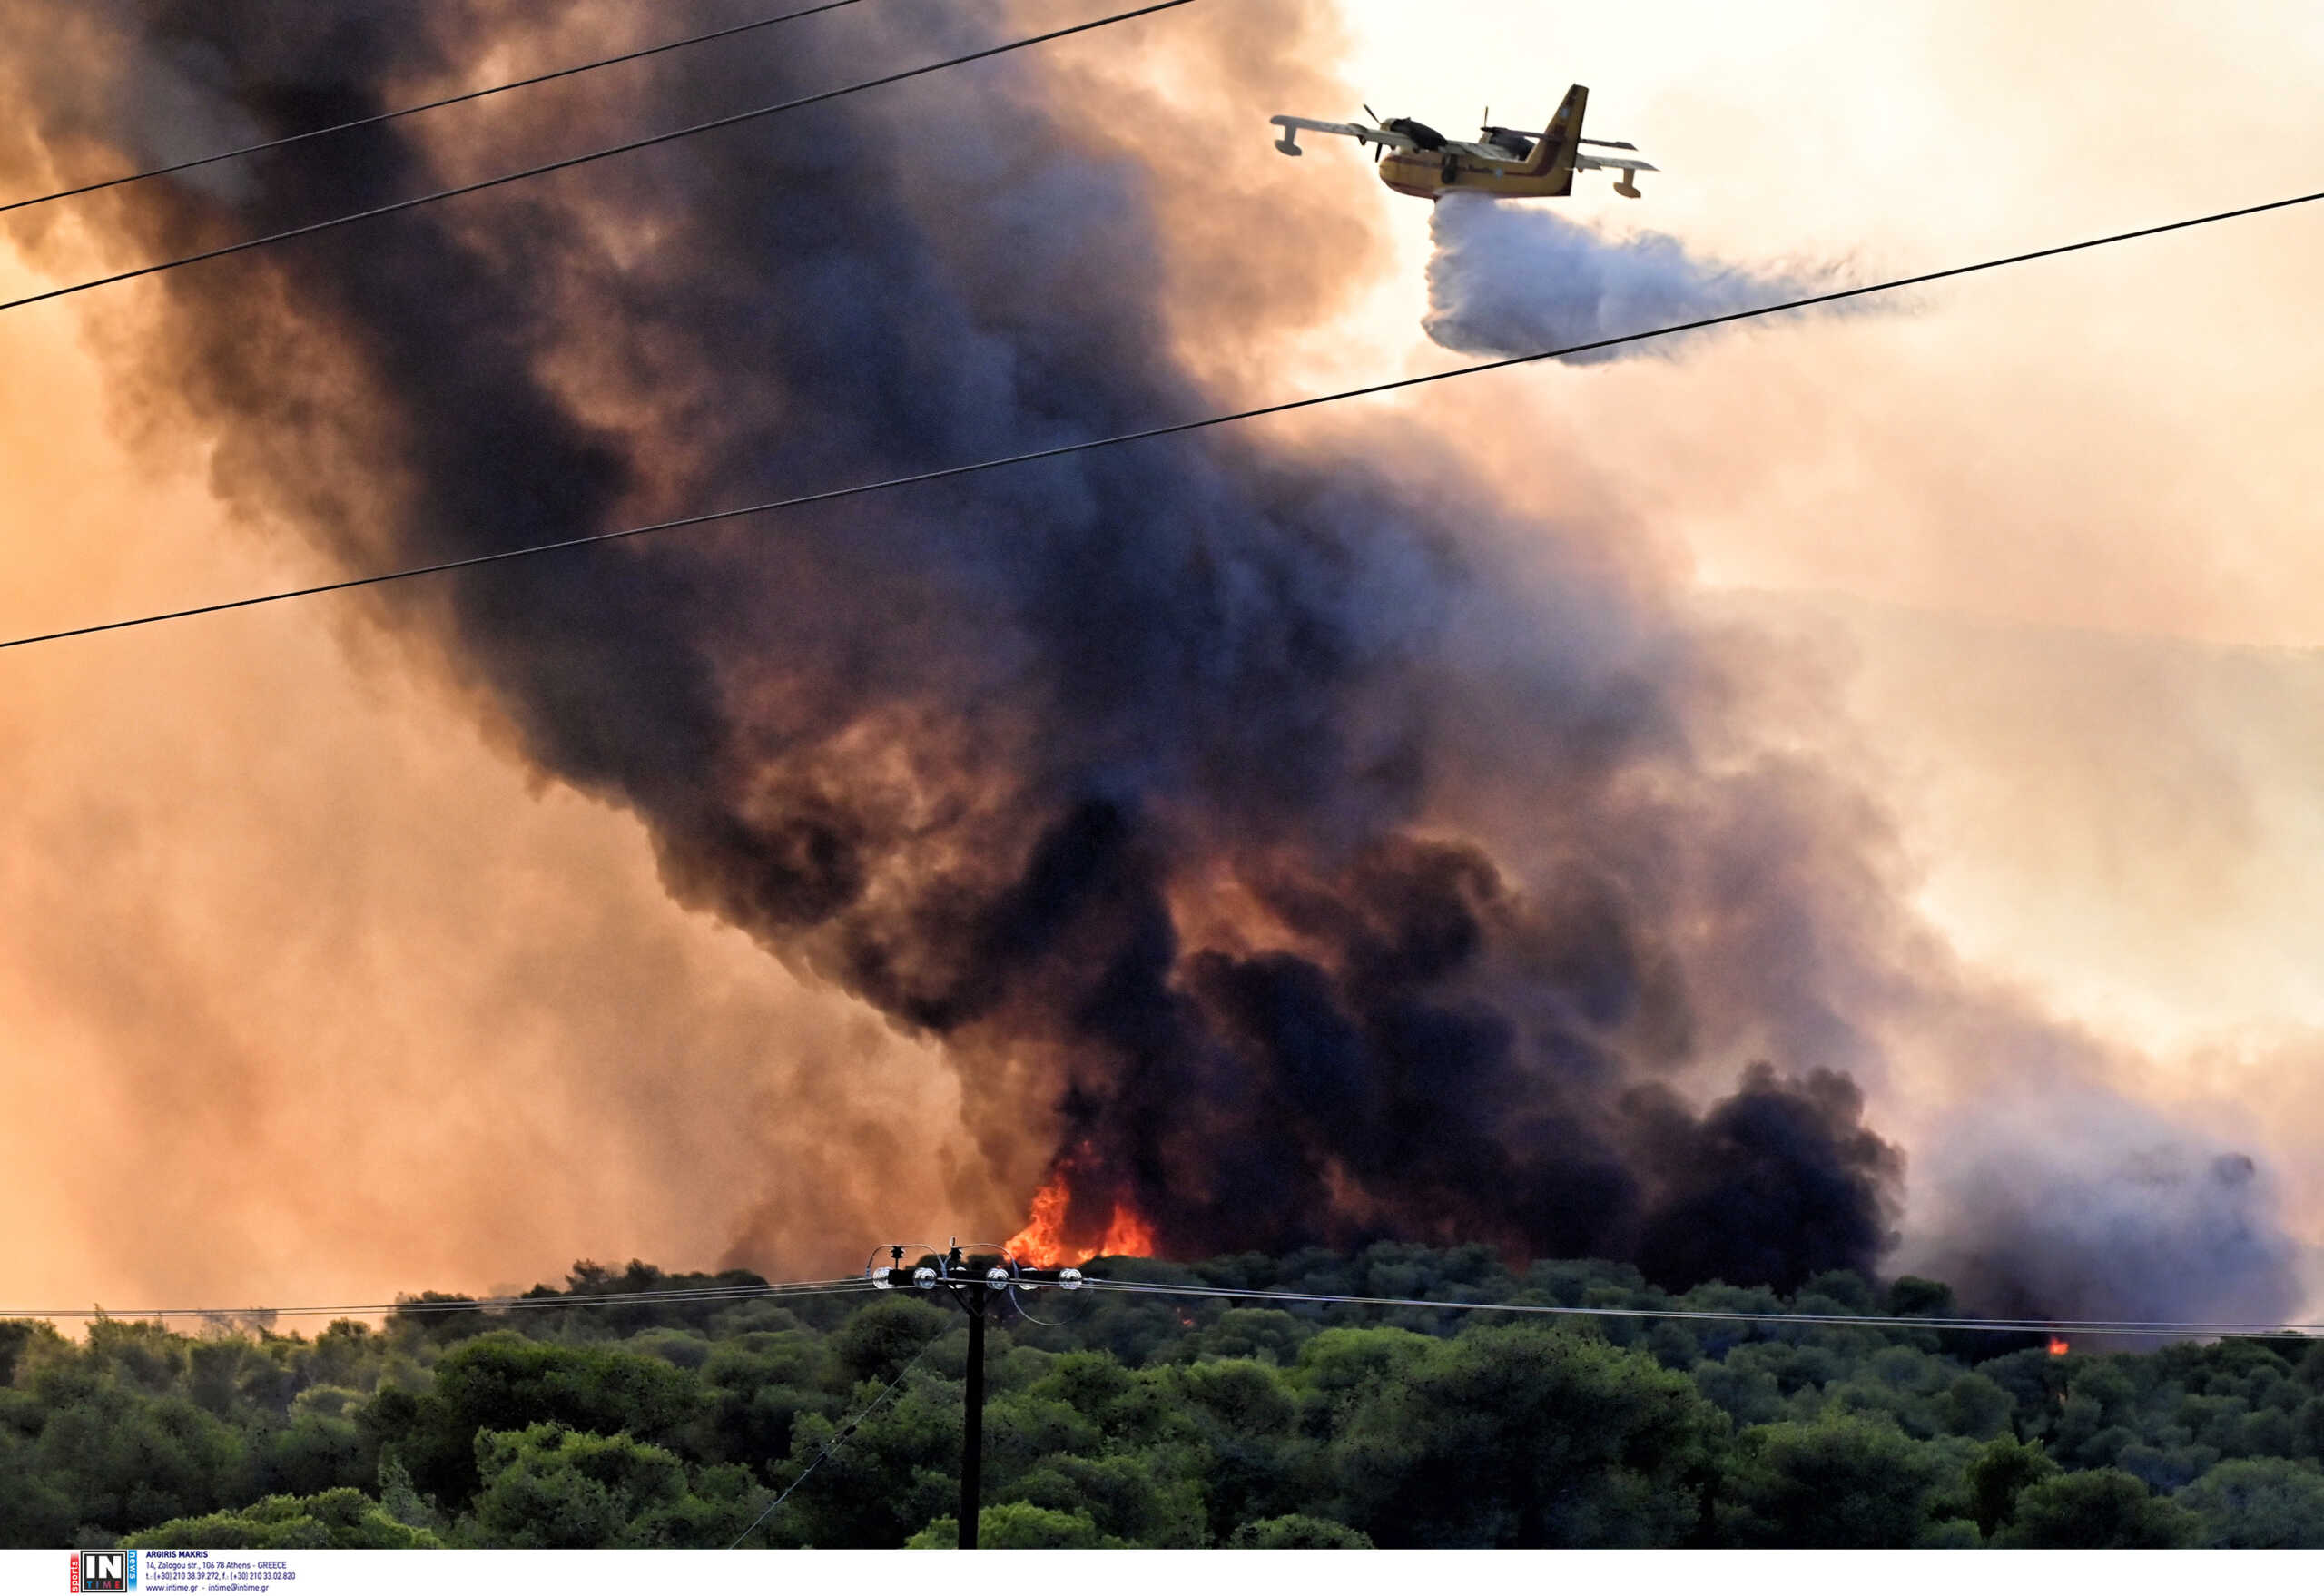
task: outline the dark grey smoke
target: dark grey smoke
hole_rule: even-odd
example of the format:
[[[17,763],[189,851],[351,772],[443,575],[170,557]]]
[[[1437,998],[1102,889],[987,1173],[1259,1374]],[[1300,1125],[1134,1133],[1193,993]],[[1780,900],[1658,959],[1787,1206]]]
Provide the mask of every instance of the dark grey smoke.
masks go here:
[[[1635,333],[1805,297],[1842,286],[1836,271],[1752,270],[1700,257],[1674,237],[1649,231],[1626,239],[1610,238],[1554,209],[1452,195],[1437,202],[1431,223],[1435,251],[1428,269],[1430,310],[1423,324],[1433,341],[1463,353],[1511,357]],[[1650,354],[1668,355],[1707,330],[1566,356],[1571,364],[1591,364]],[[1864,301],[1845,301],[1823,311],[1863,309]]]
[[[1891,1240],[1902,1163],[1866,1126],[1848,1073],[1877,1059],[1866,1019],[1903,990],[1857,810],[1814,774],[1768,753],[1711,754],[1738,685],[1678,621],[1472,492],[1407,486],[1391,452],[1313,459],[1222,433],[1107,452],[771,520],[488,568],[379,596],[400,629],[430,637],[539,769],[640,816],[671,892],[950,1047],[981,1152],[1013,1207],[1046,1165],[1071,1177],[1070,1232],[1094,1239],[1128,1203],[1175,1255],[1399,1236],[1634,1258],[1659,1280],[1797,1283],[1820,1269],[1874,1266]],[[163,309],[123,369],[220,434],[217,481],[241,501],[291,515],[350,568],[438,559],[1130,429],[1210,409],[1160,336],[1167,282],[1143,167],[1090,152],[1045,108],[1040,65],[1019,58],[160,279]],[[158,153],[134,107],[203,100],[210,127],[279,132],[370,112],[527,29],[528,8],[437,0],[23,0],[25,50],[117,73],[109,98],[47,69],[16,84],[57,153],[95,165]],[[254,162],[241,184],[139,190],[94,208],[125,257],[282,227],[613,135],[772,100],[997,37],[993,8],[948,3],[683,57],[469,123],[385,127]],[[654,9],[657,34],[733,20],[693,4]],[[1517,580],[1491,551],[1531,544],[1549,565]],[[1679,1088],[1728,1082],[1700,1112]]]

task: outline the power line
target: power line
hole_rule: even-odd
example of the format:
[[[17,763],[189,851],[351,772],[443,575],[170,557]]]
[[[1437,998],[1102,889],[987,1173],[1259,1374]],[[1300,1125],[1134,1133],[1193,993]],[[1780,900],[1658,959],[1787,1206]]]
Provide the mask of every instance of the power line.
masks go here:
[[[1085,1278],[1078,1285],[1090,1291],[1230,1300],[1505,1313],[1541,1316],[1768,1324],[1804,1326],[2130,1335],[2324,1336],[2324,1324],[2269,1324],[2212,1320],[1976,1318],[1956,1315],[1905,1315],[1484,1302]],[[678,1305],[848,1295],[877,1289],[867,1275],[826,1279],[633,1292],[562,1293],[535,1296],[448,1297],[277,1308],[263,1305],[138,1308],[0,1308],[0,1320],[79,1318],[131,1321],[176,1318],[300,1317],[380,1313],[413,1315],[553,1308]]]
[[[2241,1337],[2324,1335],[2324,1325],[2263,1325],[2181,1321],[2004,1319],[1856,1314],[1818,1314],[1453,1301],[1101,1280],[1085,1280],[1087,1290],[1244,1300],[1507,1313],[1547,1316],[1757,1323],[1828,1327],[1846,1326],[2102,1335],[2162,1335]]]
[[[936,1341],[934,1337],[923,1343],[886,1387],[827,1440],[824,1445],[801,1473],[731,1542],[727,1550],[734,1550],[763,1523],[826,1458],[833,1454],[856,1428],[893,1393],[914,1366],[919,1364]]]
[[[26,208],[190,170],[391,121],[754,31],[857,5],[861,0],[827,0],[822,4],[522,78],[448,96],[32,197],[0,203],[0,213]]]
[[[1193,0],[1154,0],[1140,7],[838,88],[722,117],[527,168],[111,274],[0,302],[0,312],[312,235],[352,223],[402,212],[418,207],[828,102],[1184,5]]]
[[[280,1308],[253,1305],[231,1307],[167,1307],[123,1310],[91,1308],[0,1308],[0,1319],[112,1319],[127,1321],[179,1318],[228,1319],[251,1316],[304,1317],[382,1313],[418,1315],[507,1311],[515,1309],[649,1305],[734,1302],[847,1294],[872,1289],[869,1281],[859,1276],[828,1280],[714,1287],[692,1287],[645,1292],[616,1292],[507,1297],[457,1297]]]
[[[419,577],[858,497],[1191,432],[1763,317],[1889,291],[2309,203],[2324,198],[2317,192],[1901,278],[1493,360],[1111,436],[744,506],[230,600],[1,640],[1,651]]]

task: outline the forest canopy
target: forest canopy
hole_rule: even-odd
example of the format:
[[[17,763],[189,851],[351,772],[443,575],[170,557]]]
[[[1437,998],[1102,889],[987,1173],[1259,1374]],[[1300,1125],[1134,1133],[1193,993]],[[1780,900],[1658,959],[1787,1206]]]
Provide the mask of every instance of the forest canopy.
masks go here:
[[[999,1547],[2324,1547],[2324,1344],[2289,1336],[2113,1351],[1989,1330],[1493,1315],[1450,1306],[1390,1308],[1055,1290],[990,1325],[980,1542]],[[507,1547],[940,1547],[955,1543],[968,1333],[959,1310],[913,1292],[751,1296],[755,1275],[677,1275],[586,1264],[509,1308],[423,1293],[376,1326],[344,1319],[309,1335],[248,1317],[185,1334],[157,1324],[99,1319],[76,1341],[44,1322],[0,1322],[0,1543],[15,1546]],[[1090,1270],[1111,1280],[1551,1305],[1951,1317],[1953,1296],[1938,1282],[1824,1274],[1790,1296],[1713,1284],[1673,1296],[1623,1265],[1544,1261],[1515,1274],[1488,1249],[1380,1246],[1355,1256],[1239,1256],[1185,1266],[1116,1258]],[[696,1287],[730,1293],[688,1302],[648,1295]]]

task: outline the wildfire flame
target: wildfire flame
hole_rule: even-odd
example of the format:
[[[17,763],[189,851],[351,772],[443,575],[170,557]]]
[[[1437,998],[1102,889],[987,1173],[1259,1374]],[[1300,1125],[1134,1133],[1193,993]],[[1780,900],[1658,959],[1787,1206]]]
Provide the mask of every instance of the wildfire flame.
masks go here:
[[[1063,1172],[1053,1174],[1032,1198],[1028,1225],[1006,1244],[1007,1255],[1034,1267],[1055,1268],[1101,1256],[1152,1256],[1156,1243],[1150,1225],[1118,1200],[1101,1238],[1093,1246],[1077,1246],[1064,1228],[1071,1195]]]
[[[2068,1355],[2070,1351],[2070,1343],[2066,1338],[2053,1335],[2048,1337],[2047,1345],[2048,1355],[2053,1357],[2061,1357]]]

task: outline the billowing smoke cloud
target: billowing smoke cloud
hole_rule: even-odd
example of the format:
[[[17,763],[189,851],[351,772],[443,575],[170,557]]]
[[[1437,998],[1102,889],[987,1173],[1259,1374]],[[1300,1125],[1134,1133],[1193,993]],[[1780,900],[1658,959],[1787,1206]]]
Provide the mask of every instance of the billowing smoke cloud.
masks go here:
[[[1435,342],[1461,352],[1512,358],[1802,298],[1842,286],[1834,271],[1753,271],[1695,256],[1679,239],[1650,232],[1614,240],[1554,209],[1452,194],[1436,202],[1431,226],[1435,250],[1428,269],[1431,308],[1423,325]],[[1665,355],[1714,329],[1566,356],[1572,364],[1592,364],[1647,354]]]
[[[446,668],[539,771],[633,811],[653,835],[667,890],[947,1049],[976,1141],[955,1189],[1011,1225],[1038,1181],[1059,1179],[1065,1239],[1096,1243],[1128,1215],[1173,1255],[1397,1236],[1634,1258],[1659,1281],[1773,1281],[1878,1262],[1895,1233],[1903,1160],[1866,1122],[1855,1079],[1880,1065],[1870,1020],[1935,999],[1909,970],[1862,803],[1793,756],[1748,744],[1729,714],[1751,673],[1727,647],[1494,505],[1376,447],[1363,459],[1220,433],[1098,454],[737,526],[479,569],[373,597],[402,635],[439,639]],[[1045,106],[1039,64],[1018,58],[160,280],[148,320],[104,334],[140,398],[214,430],[220,489],[358,569],[443,558],[1131,429],[1207,408],[1156,332],[1167,284],[1148,170],[1069,136]],[[570,57],[611,38],[537,40],[523,10],[428,0],[317,0],[290,15],[256,0],[29,0],[32,34],[115,80],[112,98],[66,96],[52,70],[17,84],[54,153],[148,158],[129,107],[206,96],[213,124],[275,132],[370,112],[486,55]],[[491,118],[481,136],[399,123],[253,162],[246,187],[141,189],[95,207],[124,257],[289,225],[588,142],[601,128],[667,126],[996,37],[992,9],[958,5],[902,18],[855,15],[758,52],[698,53]],[[657,33],[725,20],[693,5],[655,9]],[[1261,36],[1295,55],[1297,7]],[[1645,291],[1597,313],[1652,314]]]
[[[2276,1224],[2271,1184],[2249,1157],[2197,1146],[2183,1130],[2133,1105],[2090,1093],[2026,1106],[2023,1118],[1979,1124],[1975,1134],[1946,1138],[1931,1170],[1954,1208],[1921,1267],[1955,1283],[1966,1297],[2002,1314],[2042,1313],[2057,1301],[2105,1304],[2114,1316],[2151,1321],[2185,1318],[2192,1304],[2212,1323],[2272,1325],[2299,1307],[2293,1249]]]

